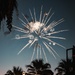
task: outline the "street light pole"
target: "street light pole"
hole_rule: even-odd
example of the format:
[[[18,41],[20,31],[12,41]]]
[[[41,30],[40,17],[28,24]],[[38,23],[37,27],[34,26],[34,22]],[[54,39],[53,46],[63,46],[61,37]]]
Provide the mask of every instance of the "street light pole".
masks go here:
[[[73,67],[74,73],[75,75],[75,46],[73,46],[72,53],[73,63]]]
[[[72,57],[73,67],[74,75],[75,73],[75,46],[73,44],[73,48],[70,48],[66,50],[66,60],[68,63],[68,51],[71,50],[72,50]]]
[[[66,61],[68,61],[68,51],[73,49],[74,48],[70,48],[66,50]]]
[[[66,50],[66,59],[68,62],[68,51],[71,50],[72,50],[72,59],[75,64],[75,46],[73,44],[73,48],[70,48]]]

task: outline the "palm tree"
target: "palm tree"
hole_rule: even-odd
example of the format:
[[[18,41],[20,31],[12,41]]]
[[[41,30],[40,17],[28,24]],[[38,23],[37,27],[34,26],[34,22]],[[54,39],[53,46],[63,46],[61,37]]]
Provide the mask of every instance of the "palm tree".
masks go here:
[[[43,70],[41,75],[53,75],[53,72],[50,70]]]
[[[22,75],[23,70],[21,69],[23,68],[17,67],[14,66],[12,70],[8,70],[5,75]]]
[[[16,10],[18,14],[17,5],[17,1],[15,0],[0,0],[0,24],[1,26],[1,22],[3,19],[7,19],[6,23],[7,21],[7,27],[9,30],[10,32],[12,28],[12,17],[14,9],[16,9]]]
[[[46,63],[44,64],[42,59],[36,60],[38,59],[34,60],[33,60],[30,65],[26,65],[27,69],[28,69],[27,72],[34,75],[39,75],[37,74],[42,75],[48,75],[49,73],[49,75],[54,73],[50,70],[51,66],[49,63]]]
[[[69,61],[63,60],[60,62],[59,63],[58,67],[54,70],[58,70],[59,72],[59,70],[63,73],[64,71],[66,75],[72,75],[73,73],[73,61],[70,59],[67,60]],[[61,71],[60,69],[61,67]],[[60,68],[59,69],[59,67],[60,67]]]
[[[14,75],[14,73],[10,70],[9,69],[5,75]]]
[[[56,71],[57,69],[57,74],[55,75],[62,75],[66,72],[60,67],[56,67],[55,70]]]

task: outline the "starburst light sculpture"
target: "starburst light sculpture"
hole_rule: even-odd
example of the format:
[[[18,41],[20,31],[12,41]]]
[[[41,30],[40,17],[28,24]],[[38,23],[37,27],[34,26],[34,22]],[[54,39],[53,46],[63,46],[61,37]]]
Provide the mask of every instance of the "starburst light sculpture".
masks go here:
[[[55,39],[59,39],[63,40],[67,39],[63,37],[58,37],[53,35],[59,33],[64,32],[69,30],[60,30],[56,31],[55,28],[55,27],[64,21],[64,19],[63,18],[57,21],[54,21],[50,22],[50,25],[49,22],[54,13],[51,14],[51,8],[48,13],[44,13],[43,15],[42,8],[44,7],[41,7],[40,15],[39,16],[39,20],[37,20],[36,16],[37,16],[34,8],[34,13],[33,15],[30,9],[29,10],[32,21],[29,21],[26,16],[22,13],[23,17],[25,18],[26,22],[24,21],[20,18],[18,19],[23,23],[21,24],[25,27],[23,28],[19,27],[14,25],[13,26],[17,32],[18,31],[24,33],[24,35],[19,36],[21,35],[16,35],[15,39],[29,39],[28,42],[18,53],[19,55],[26,47],[30,47],[29,48],[33,46],[34,46],[33,55],[32,53],[31,62],[33,60],[35,52],[37,52],[36,57],[37,55],[37,59],[38,59],[40,55],[40,59],[42,56],[42,52],[46,60],[47,63],[48,61],[47,56],[45,51],[44,48],[45,46],[46,48],[54,57],[55,59],[57,54],[57,56],[59,56],[56,51],[55,51],[51,45],[51,44],[60,46],[61,47],[65,49],[66,48],[62,45],[52,40],[52,38]],[[41,39],[41,44],[40,42]]]

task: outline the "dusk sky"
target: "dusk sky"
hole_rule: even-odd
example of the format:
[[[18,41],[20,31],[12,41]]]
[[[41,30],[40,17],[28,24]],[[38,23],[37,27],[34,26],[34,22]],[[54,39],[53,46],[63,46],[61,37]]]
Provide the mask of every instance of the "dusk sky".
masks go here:
[[[61,40],[53,39],[53,40],[66,47],[67,48],[65,49],[62,48],[56,45],[54,46],[52,46],[59,55],[61,57],[56,56],[56,60],[52,55],[53,54],[48,53],[48,49],[47,51],[45,47],[45,49],[48,59],[48,60],[51,65],[51,68],[54,72],[54,69],[58,66],[58,62],[59,63],[61,59],[66,59],[66,50],[67,49],[73,47],[74,44],[75,46],[75,4],[73,0],[17,0],[18,3],[19,17],[24,20],[24,16],[23,18],[22,13],[26,15],[28,15],[29,20],[30,18],[29,10],[30,8],[33,13],[33,9],[34,7],[36,11],[36,15],[39,16],[39,14],[38,14],[40,11],[42,4],[43,6],[43,12],[48,12],[51,7],[52,9],[51,13],[54,12],[54,14],[50,21],[50,22],[54,20],[58,20],[62,18],[64,18],[64,22],[63,22],[54,28],[57,30],[69,29],[68,30],[70,31],[65,32],[63,32],[60,34],[55,35],[57,36],[65,37],[67,39],[65,40]],[[29,48],[28,47],[24,50],[18,55],[17,54],[23,47],[26,43],[27,41],[26,39],[22,39],[18,40],[12,38],[14,38],[16,34],[20,34],[21,33],[13,30],[12,31],[10,34],[6,35],[4,34],[7,30],[5,24],[6,24],[5,21],[2,21],[2,30],[0,30],[0,75],[2,75],[6,73],[6,71],[13,68],[13,66],[19,66],[23,68],[23,70],[26,70],[25,65],[26,65],[30,64],[30,60],[32,55],[33,49],[33,47]],[[22,26],[20,20],[19,22],[17,15],[16,17],[16,13],[14,10],[13,19],[13,23],[11,24],[18,26]],[[71,58],[71,50],[69,53],[69,57]]]

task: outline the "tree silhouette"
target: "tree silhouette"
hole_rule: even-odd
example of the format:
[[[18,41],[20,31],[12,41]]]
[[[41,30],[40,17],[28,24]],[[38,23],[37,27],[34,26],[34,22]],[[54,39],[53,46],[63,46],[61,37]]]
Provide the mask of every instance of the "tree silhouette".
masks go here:
[[[6,19],[7,25],[7,27],[11,33],[12,25],[12,18],[14,9],[16,9],[16,10],[18,14],[17,5],[17,1],[15,0],[0,0],[0,29],[1,27],[1,21],[4,19]]]
[[[23,70],[21,69],[23,68],[17,67],[14,66],[12,70],[8,70],[5,75],[22,75]]]
[[[40,74],[38,75],[53,75],[53,72],[50,70],[51,66],[49,63],[46,63],[44,64],[42,59],[36,60],[38,59],[34,60],[33,60],[30,65],[26,65],[27,69],[27,72],[34,75],[36,74],[36,75]]]
[[[57,74],[55,75],[62,75],[66,72],[62,69],[64,68],[58,67],[57,68],[56,66],[55,71],[57,70]]]
[[[74,64],[73,63],[72,59],[68,59],[68,61],[64,60],[63,60],[60,62],[59,63],[58,67],[56,69],[59,71],[57,72],[61,71],[62,73],[65,72],[65,75],[75,75],[73,69]]]

